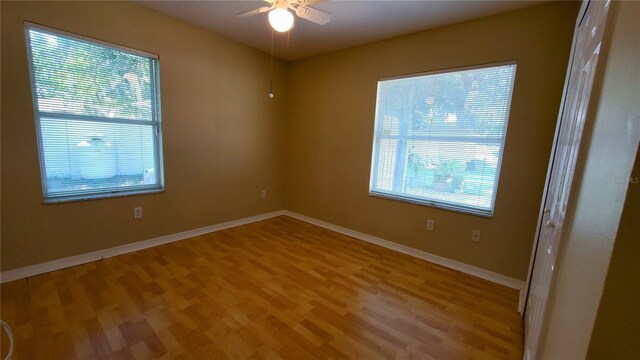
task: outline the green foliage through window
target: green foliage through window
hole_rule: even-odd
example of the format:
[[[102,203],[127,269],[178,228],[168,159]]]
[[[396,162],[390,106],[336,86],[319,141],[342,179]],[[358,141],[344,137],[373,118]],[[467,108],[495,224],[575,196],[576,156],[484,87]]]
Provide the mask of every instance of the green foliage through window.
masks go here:
[[[32,68],[35,76],[39,110],[85,115],[143,120],[151,120],[151,59],[124,52],[120,50],[90,43],[33,29],[29,31],[32,55]]]

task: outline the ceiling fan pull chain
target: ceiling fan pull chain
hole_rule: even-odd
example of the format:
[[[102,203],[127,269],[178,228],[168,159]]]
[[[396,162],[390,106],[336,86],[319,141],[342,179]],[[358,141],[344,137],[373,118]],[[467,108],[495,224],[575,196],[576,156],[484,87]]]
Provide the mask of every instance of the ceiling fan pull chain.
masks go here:
[[[274,98],[273,89],[273,57],[274,31],[275,30],[271,29],[271,43],[270,64],[270,89],[268,94],[269,98]]]

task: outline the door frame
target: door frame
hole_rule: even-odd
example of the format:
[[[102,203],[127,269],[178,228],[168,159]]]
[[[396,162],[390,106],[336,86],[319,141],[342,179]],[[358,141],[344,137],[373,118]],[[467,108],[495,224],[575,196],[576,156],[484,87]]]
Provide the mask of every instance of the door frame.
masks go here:
[[[548,194],[550,179],[557,151],[557,144],[561,126],[562,118],[566,104],[568,87],[573,63],[575,59],[575,49],[577,41],[577,33],[591,0],[583,0],[575,22],[569,60],[566,73],[561,102],[559,109],[553,141],[545,181],[542,198],[530,260],[525,284],[519,294],[518,313],[524,318],[528,296],[530,289],[533,270],[543,223],[544,212]]]

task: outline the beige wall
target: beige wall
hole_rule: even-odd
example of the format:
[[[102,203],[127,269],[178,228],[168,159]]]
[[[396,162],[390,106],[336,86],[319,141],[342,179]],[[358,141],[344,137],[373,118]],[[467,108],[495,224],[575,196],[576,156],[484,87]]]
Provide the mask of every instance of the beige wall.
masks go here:
[[[206,31],[132,3],[2,3],[2,271],[284,208],[515,278],[524,279],[530,252],[578,4],[561,2],[544,5],[384,41],[291,63],[276,61],[276,100],[265,97],[268,81],[268,55],[227,40]],[[54,205],[42,205],[37,148],[22,24],[24,19],[160,55],[166,193]],[[382,77],[517,59],[518,67],[495,215],[490,219],[367,196],[377,80]],[[145,219],[133,220],[132,207],[143,206]],[[470,242],[471,229],[482,229],[481,243]],[[424,230],[427,217],[436,220],[435,232]],[[268,189],[267,200],[260,199],[260,189]]]
[[[638,338],[640,332],[640,268],[637,263],[640,258],[640,224],[640,183],[635,179],[640,179],[640,152],[636,157],[634,169],[632,176],[634,182],[629,187],[613,251],[602,297],[591,337],[587,359],[631,359],[640,355],[640,342]]]
[[[291,68],[289,89],[292,96],[287,129],[287,153],[286,201],[287,209],[445,257],[519,279],[525,279],[538,213],[578,7],[576,3],[558,2],[392,39],[294,62]],[[384,77],[502,61],[517,60],[518,66],[495,212],[491,219],[368,196],[377,79]],[[480,229],[483,237],[478,244],[470,241],[472,229]],[[426,231],[426,218],[435,219],[435,231]]]
[[[254,215],[283,208],[282,189],[285,93],[279,92],[274,100],[268,100],[269,62],[268,55],[133,3],[77,2],[10,2],[2,1],[2,49],[1,53],[2,123],[2,200],[2,271],[6,270]],[[23,29],[23,20],[30,21],[160,55],[162,108],[166,193],[43,206],[34,121]],[[287,64],[276,60],[274,86],[277,91],[285,87]],[[133,206],[143,206],[144,219],[133,220]],[[262,189],[268,190],[268,197],[263,201],[259,195]]]
[[[543,359],[582,359],[586,356],[604,285],[623,207],[629,186],[629,179],[640,140],[640,58],[640,29],[637,25],[640,17],[640,2],[617,2],[610,15],[612,20],[608,25],[591,102],[589,106],[581,150],[576,171],[573,193],[563,237],[564,248],[561,252],[555,280],[549,296],[548,319],[541,355]],[[622,278],[613,281],[627,281],[633,273],[626,273]],[[622,297],[616,305],[629,307]],[[631,281],[625,286],[633,286]]]

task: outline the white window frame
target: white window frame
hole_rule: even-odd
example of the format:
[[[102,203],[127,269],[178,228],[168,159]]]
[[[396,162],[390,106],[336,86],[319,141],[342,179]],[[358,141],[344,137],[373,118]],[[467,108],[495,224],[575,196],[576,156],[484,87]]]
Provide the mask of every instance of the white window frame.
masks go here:
[[[379,132],[378,127],[382,125],[379,120],[380,112],[380,84],[385,81],[427,76],[469,70],[480,69],[510,65],[517,67],[517,60],[508,61],[445,69],[389,77],[379,78],[377,83],[376,100],[376,107],[373,134],[371,167],[370,168],[369,195],[371,196],[401,201],[414,204],[438,208],[468,214],[475,215],[483,217],[492,218],[494,214],[498,187],[502,166],[502,162],[510,115],[510,111],[515,85],[515,74],[508,98],[509,99],[506,110],[508,114],[503,137],[495,142],[487,142],[487,137],[479,137],[475,139],[483,142],[500,145],[496,174],[490,210],[481,209],[471,206],[459,204],[451,204],[435,200],[425,199],[397,193],[377,190],[377,177],[379,161],[379,150],[377,144],[377,135]],[[416,135],[412,136],[408,135],[390,135],[384,139],[396,138],[405,140],[405,147],[408,140],[419,140],[424,136]],[[449,137],[448,141],[454,141],[467,142],[473,139],[467,136],[454,139],[457,137]],[[397,150],[396,157],[396,161],[400,160],[398,158],[402,152]],[[402,181],[402,178],[398,179],[394,177],[394,181]]]
[[[164,171],[160,91],[160,64],[158,55],[138,50],[53,28],[25,21],[24,26],[34,112],[35,119],[42,187],[44,204],[77,201],[164,192]],[[86,115],[64,114],[39,110],[35,74],[33,64],[32,49],[29,30],[33,29],[53,35],[105,47],[150,59],[151,97],[151,120],[135,120],[123,118],[105,117]],[[84,192],[71,192],[63,194],[48,195],[45,156],[41,128],[41,118],[68,120],[77,120],[107,124],[127,124],[152,127],[154,135],[154,148],[157,152],[155,159],[155,167],[158,178],[158,184],[148,185],[129,186],[122,190],[113,188],[99,189],[94,189]]]

